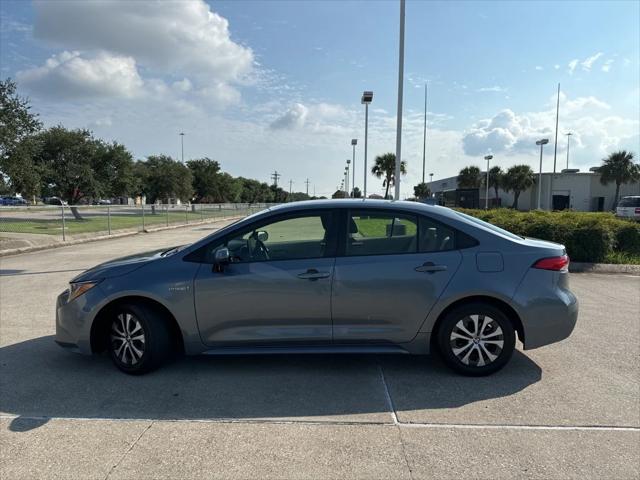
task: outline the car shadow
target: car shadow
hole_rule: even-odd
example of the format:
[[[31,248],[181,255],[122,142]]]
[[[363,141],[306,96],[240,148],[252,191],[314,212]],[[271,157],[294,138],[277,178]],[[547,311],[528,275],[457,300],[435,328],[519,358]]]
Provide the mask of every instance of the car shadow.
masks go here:
[[[299,355],[219,357],[205,356],[182,358],[153,373],[138,377],[122,374],[113,367],[107,355],[91,356],[76,355],[59,348],[49,335],[0,348],[0,413],[17,416],[8,427],[14,431],[26,431],[43,425],[51,418],[87,418],[167,420],[202,419],[230,420],[245,419],[264,420],[268,419],[357,422],[390,422],[390,407],[387,391],[396,410],[425,410],[456,407],[487,399],[511,395],[539,381],[541,377],[540,367],[517,350],[509,365],[492,377],[476,378],[463,377],[451,372],[436,357],[368,355]]]

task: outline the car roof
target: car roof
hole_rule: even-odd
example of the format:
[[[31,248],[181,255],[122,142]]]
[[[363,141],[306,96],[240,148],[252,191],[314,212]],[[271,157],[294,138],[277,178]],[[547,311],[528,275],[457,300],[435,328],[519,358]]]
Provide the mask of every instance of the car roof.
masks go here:
[[[409,210],[418,213],[433,214],[446,217],[459,219],[455,212],[447,208],[436,205],[431,205],[419,202],[372,199],[321,199],[319,200],[312,200],[293,202],[277,205],[269,208],[268,211],[273,212],[284,213],[290,211],[295,211],[322,208],[371,208],[395,211],[405,211]]]

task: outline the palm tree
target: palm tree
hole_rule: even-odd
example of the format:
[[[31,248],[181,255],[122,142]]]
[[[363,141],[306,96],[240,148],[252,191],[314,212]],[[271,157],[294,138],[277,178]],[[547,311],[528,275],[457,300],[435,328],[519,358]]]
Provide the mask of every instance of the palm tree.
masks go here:
[[[518,207],[518,200],[521,192],[533,186],[535,182],[534,177],[534,173],[529,165],[515,165],[507,170],[507,171],[504,175],[502,183],[503,188],[508,192],[513,191],[514,195],[514,200],[512,208],[517,209]]]
[[[603,159],[603,164],[598,171],[601,174],[600,181],[604,186],[611,182],[615,182],[616,186],[613,208],[614,211],[618,205],[620,185],[628,183],[634,183],[640,180],[640,165],[632,162],[634,156],[632,152],[627,152],[625,149],[611,154],[605,159]]]
[[[498,205],[499,197],[498,189],[503,186],[502,185],[504,173],[500,166],[493,166],[489,171],[489,179],[488,177],[489,184],[489,188],[493,188],[495,192],[496,206]],[[483,184],[486,188],[486,175],[483,179]]]
[[[414,186],[414,195],[417,199],[421,199],[430,197],[431,196],[431,192],[427,184],[428,183],[420,183]]]
[[[395,172],[396,156],[392,153],[385,153],[387,154],[380,155],[375,158],[375,163],[370,172],[378,178],[384,177],[383,183],[383,187],[386,187],[385,194],[385,199],[387,198],[389,189],[391,185],[395,184]],[[406,161],[401,161],[400,170],[402,175],[406,175]]]
[[[476,188],[480,188],[482,182],[481,175],[481,171],[479,167],[475,166],[467,166],[460,170],[457,180],[458,184],[458,188],[467,188],[471,189]]]

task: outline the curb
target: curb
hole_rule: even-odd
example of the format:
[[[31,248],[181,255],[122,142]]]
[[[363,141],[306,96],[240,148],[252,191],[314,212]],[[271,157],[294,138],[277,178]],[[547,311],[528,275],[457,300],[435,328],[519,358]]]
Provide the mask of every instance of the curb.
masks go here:
[[[229,217],[221,219],[217,219],[210,221],[203,221],[180,225],[173,225],[169,226],[145,229],[146,230],[116,233],[109,235],[102,235],[94,237],[73,240],[45,245],[39,245],[10,249],[0,250],[0,257],[5,257],[38,251],[51,249],[81,244],[104,240],[115,239],[137,235],[145,233],[151,233],[182,228],[187,228],[193,226],[213,224],[223,222],[231,221],[243,218],[245,216],[238,216],[234,217]]]
[[[599,263],[577,262],[571,262],[569,266],[569,271],[572,273],[587,273],[610,274],[623,274],[640,276],[640,265],[626,264],[607,264]]]

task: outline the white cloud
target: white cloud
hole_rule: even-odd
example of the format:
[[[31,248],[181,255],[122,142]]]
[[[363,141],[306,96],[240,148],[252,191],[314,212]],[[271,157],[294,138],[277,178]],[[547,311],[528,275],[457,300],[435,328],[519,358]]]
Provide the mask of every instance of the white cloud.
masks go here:
[[[19,82],[32,89],[50,96],[69,98],[74,97],[133,97],[139,94],[144,83],[138,72],[135,60],[131,57],[113,55],[105,52],[101,52],[93,56],[83,56],[77,51],[71,52],[65,51],[49,58],[43,66],[17,72],[17,78]]]
[[[562,67],[558,64],[555,64],[554,67],[555,70],[558,70]]]
[[[579,62],[579,60],[577,59],[572,59],[568,64],[568,70],[570,74],[573,74]]]
[[[605,61],[606,62],[602,65],[601,69],[603,72],[608,73],[611,69],[612,65],[614,61],[613,59],[609,59]]]
[[[581,66],[584,71],[590,71],[595,62],[604,55],[601,51],[587,58],[580,63]]]
[[[506,89],[500,86],[495,85],[497,86],[484,87],[477,89],[477,92],[502,92],[506,91]]]
[[[541,66],[535,66],[535,70],[540,71],[544,70],[543,69],[543,67]]]
[[[499,112],[491,118],[480,120],[462,136],[463,149],[467,155],[480,156],[490,150],[495,153],[503,153],[510,156],[530,153],[536,140],[545,137],[553,141],[555,120],[555,96],[549,101],[550,109],[542,111],[518,114],[508,109]],[[561,93],[560,102],[560,116],[561,128],[574,133],[577,147],[604,154],[607,150],[620,144],[636,135],[639,122],[612,115],[603,116],[603,112],[612,109],[608,104],[592,96],[569,99]]]
[[[240,91],[235,87],[254,82],[256,74],[253,50],[231,40],[227,20],[216,13],[202,0],[183,0],[179,2],[163,2],[146,0],[126,1],[112,0],[90,1],[61,0],[51,1],[38,0],[34,3],[36,14],[34,33],[36,37],[71,50],[55,56],[44,66],[24,72],[31,81],[31,86],[51,95],[53,88],[72,96],[75,91],[80,96],[114,94],[132,95],[134,89],[144,86],[148,93],[155,95],[184,95],[190,92],[218,106],[236,103],[240,100]],[[90,70],[106,74],[102,81],[88,74]],[[45,78],[56,78],[54,87],[48,88]],[[72,68],[86,74],[77,76],[69,72]],[[153,78],[142,80],[140,71]]]
[[[294,103],[287,111],[270,123],[270,128],[277,130],[281,129],[286,130],[304,127],[309,111],[307,107],[299,103]]]
[[[137,61],[159,69],[171,68],[189,72],[210,75],[220,80],[235,80],[250,72],[253,61],[253,51],[231,40],[227,20],[211,10],[203,0],[184,0],[177,2],[126,1],[110,0],[80,2],[73,0],[40,1],[34,4],[36,12],[35,36],[72,48],[108,50],[122,55],[133,56]]]

